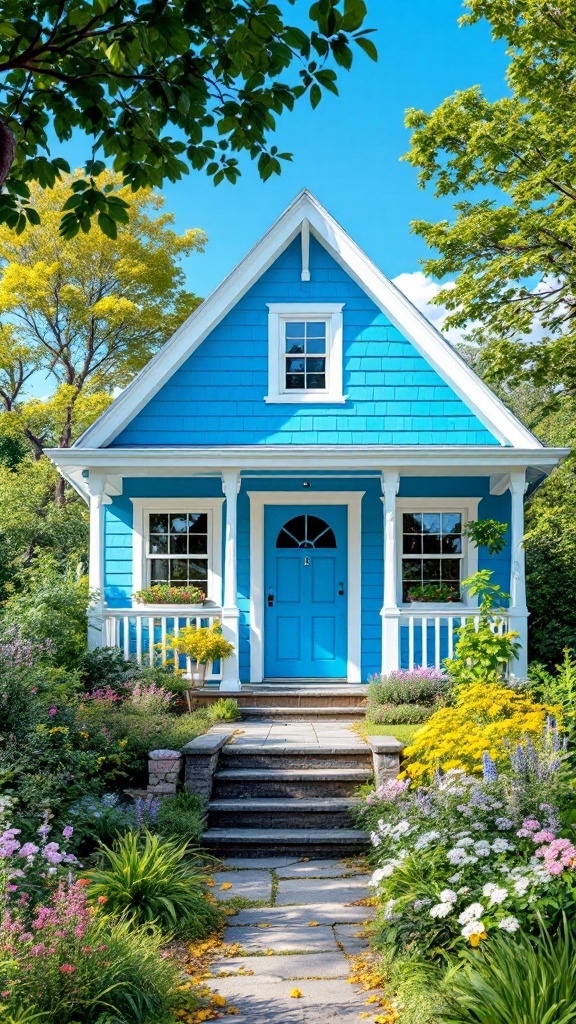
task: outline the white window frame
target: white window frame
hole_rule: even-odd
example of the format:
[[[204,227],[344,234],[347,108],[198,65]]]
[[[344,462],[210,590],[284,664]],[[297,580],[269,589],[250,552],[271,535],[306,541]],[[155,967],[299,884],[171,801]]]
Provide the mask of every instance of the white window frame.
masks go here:
[[[342,404],[347,400],[343,393],[343,303],[268,303],[268,393],[263,400],[268,403],[283,404]],[[291,321],[322,320],[326,322],[326,389],[321,391],[296,391],[286,389],[285,370],[285,324]]]
[[[397,570],[399,606],[405,608],[427,609],[431,611],[477,606],[478,601],[477,597],[472,598],[465,591],[463,602],[402,602],[403,578],[403,513],[461,513],[463,529],[468,522],[478,519],[478,508],[481,498],[396,498],[397,526]],[[462,581],[478,571],[478,548],[463,534],[462,541]]]
[[[150,560],[147,556],[149,513],[170,513],[195,512],[207,515],[208,531],[207,549],[208,555],[208,578],[206,599],[212,601],[219,607],[222,603],[222,506],[225,498],[132,498],[133,512],[133,561],[132,570],[133,576],[132,591],[136,592],[149,586],[149,566]]]

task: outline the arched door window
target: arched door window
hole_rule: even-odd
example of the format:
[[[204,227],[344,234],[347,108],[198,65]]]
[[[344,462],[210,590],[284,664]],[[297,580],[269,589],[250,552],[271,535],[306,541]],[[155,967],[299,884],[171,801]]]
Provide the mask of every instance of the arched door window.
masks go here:
[[[302,514],[288,521],[279,532],[276,543],[276,548],[296,548],[333,549],[337,547],[335,535],[331,527],[322,518],[309,514]]]

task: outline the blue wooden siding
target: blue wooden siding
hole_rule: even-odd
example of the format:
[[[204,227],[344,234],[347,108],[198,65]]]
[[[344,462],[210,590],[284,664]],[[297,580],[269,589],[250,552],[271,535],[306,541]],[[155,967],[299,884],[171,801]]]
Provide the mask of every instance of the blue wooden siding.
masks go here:
[[[310,248],[311,282],[301,282],[300,238],[295,239],[182,366],[113,442],[114,446],[273,444],[413,444],[490,445],[499,443],[358,286],[313,237]],[[267,302],[344,302],[344,393],[349,397],[345,405],[268,405],[263,401],[268,389]]]
[[[222,496],[221,481],[215,478],[171,478],[151,479],[139,478],[124,480],[124,493],[105,508],[105,594],[107,603],[112,607],[130,606],[132,590],[132,498],[217,497]],[[380,669],[382,628],[380,613],[383,595],[383,511],[379,479],[372,477],[322,478],[306,475],[321,504],[322,491],[361,490],[365,492],[362,502],[362,607],[362,680]],[[303,479],[278,479],[268,475],[257,478],[244,478],[238,500],[238,603],[240,610],[240,676],[243,681],[249,681],[250,530],[248,490],[294,491],[294,504],[301,492]],[[510,521],[510,500],[508,492],[502,496],[490,496],[488,479],[475,477],[416,478],[404,477],[401,482],[399,497],[480,497],[479,517]],[[493,569],[495,581],[507,591],[509,587],[510,551],[508,545],[500,555],[490,557],[481,549],[478,567]],[[403,664],[407,664],[407,633],[401,636]]]

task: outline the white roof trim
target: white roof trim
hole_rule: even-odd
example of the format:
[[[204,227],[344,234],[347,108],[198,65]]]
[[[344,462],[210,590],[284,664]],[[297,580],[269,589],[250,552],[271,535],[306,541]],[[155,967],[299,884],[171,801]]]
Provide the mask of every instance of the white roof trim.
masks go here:
[[[391,281],[385,277],[349,236],[308,191],[304,189],[247,255],[204,302],[199,306],[141,371],[124,391],[75,443],[74,448],[105,447],[111,443],[150,400],[299,233],[304,222],[308,221],[313,235],[367,294],[502,445],[533,449],[543,448],[537,438],[509,411],[450,344],[426,319]]]

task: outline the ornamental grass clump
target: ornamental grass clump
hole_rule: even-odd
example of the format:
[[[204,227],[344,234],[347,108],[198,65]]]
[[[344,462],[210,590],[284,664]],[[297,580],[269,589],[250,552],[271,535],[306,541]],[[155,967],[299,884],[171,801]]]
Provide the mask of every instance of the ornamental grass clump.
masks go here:
[[[461,769],[471,773],[481,773],[483,756],[486,751],[498,766],[508,763],[508,745],[515,745],[528,737],[538,739],[541,735],[548,715],[556,714],[557,708],[538,703],[527,693],[514,690],[501,682],[475,682],[456,688],[454,706],[439,709],[417,733],[413,741],[405,750],[404,772],[417,784],[431,781],[438,770]]]
[[[154,923],[165,933],[185,933],[189,939],[202,938],[220,924],[220,914],[206,887],[207,879],[204,865],[200,858],[189,854],[187,843],[182,844],[172,839],[163,839],[144,829],[139,832],[129,832],[115,841],[112,847],[100,845],[100,853],[103,863],[86,874],[89,901],[93,905],[105,902],[107,914],[128,921],[133,928]]]

